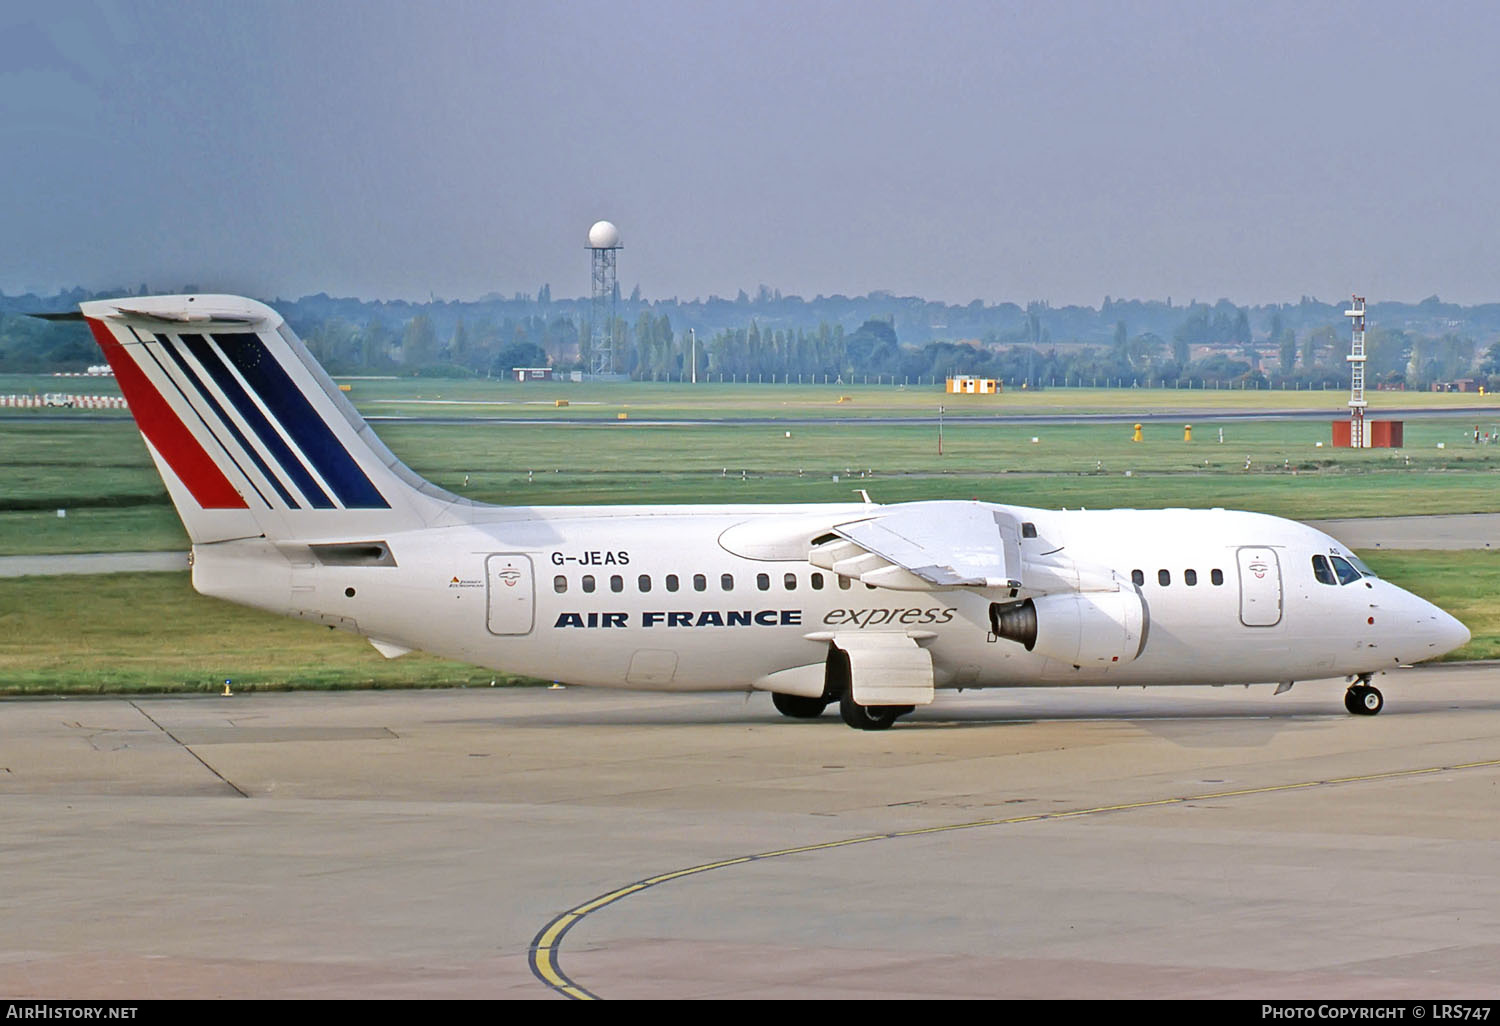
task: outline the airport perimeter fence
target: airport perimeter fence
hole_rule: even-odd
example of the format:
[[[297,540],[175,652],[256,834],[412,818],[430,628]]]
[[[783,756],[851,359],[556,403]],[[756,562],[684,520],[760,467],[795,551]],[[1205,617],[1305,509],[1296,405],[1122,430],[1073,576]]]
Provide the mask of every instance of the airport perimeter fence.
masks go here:
[[[48,394],[44,395],[28,394],[17,395],[12,394],[0,396],[0,407],[29,409],[50,408],[107,409],[128,409],[128,404],[122,396],[83,395],[73,394]]]
[[[1350,385],[1345,381],[1305,381],[1244,378],[1222,379],[1200,377],[1171,379],[1157,378],[1091,377],[1071,375],[1063,378],[1021,377],[996,378],[1005,388],[1030,390],[1051,388],[1260,391],[1347,391]],[[946,380],[931,375],[911,376],[878,374],[874,375],[738,374],[707,373],[699,375],[698,382],[716,384],[845,386],[938,387]],[[637,382],[688,384],[688,375],[675,373],[631,379]],[[1394,389],[1368,389],[1407,391],[1402,387]]]

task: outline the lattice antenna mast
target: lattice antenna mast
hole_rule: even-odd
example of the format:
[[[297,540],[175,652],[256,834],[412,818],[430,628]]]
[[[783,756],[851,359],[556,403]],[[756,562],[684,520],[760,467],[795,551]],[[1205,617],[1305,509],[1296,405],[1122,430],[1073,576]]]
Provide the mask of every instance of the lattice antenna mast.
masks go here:
[[[1365,397],[1365,298],[1353,295],[1351,307],[1343,313],[1351,319],[1352,329],[1351,351],[1347,359],[1351,367],[1351,398],[1348,404],[1351,412],[1350,437],[1350,446],[1354,448],[1369,447],[1370,443],[1365,424],[1365,411],[1367,404]]]
[[[589,230],[587,247],[591,252],[592,272],[590,368],[594,376],[614,374],[613,345],[617,298],[617,253],[623,246],[618,229],[610,221],[598,221]]]

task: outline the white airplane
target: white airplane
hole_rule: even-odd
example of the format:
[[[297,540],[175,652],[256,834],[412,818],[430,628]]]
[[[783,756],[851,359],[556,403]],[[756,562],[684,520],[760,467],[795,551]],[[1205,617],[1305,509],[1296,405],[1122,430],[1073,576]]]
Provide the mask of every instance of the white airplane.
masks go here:
[[[569,684],[678,691],[769,691],[779,712],[816,718],[834,701],[848,725],[872,731],[933,700],[937,688],[1100,685],[1211,685],[1269,683],[1347,676],[1349,712],[1377,714],[1384,698],[1369,682],[1375,672],[1439,656],[1468,642],[1469,631],[1447,612],[1377,577],[1334,538],[1301,524],[1261,514],[1217,509],[1062,511],[963,501],[813,505],[498,507],[462,499],[421,479],[387,449],[276,312],[259,302],[219,294],[86,301],[81,311],[107,357],[192,542],[192,583],[201,593],[355,632],[391,658],[416,650]]]

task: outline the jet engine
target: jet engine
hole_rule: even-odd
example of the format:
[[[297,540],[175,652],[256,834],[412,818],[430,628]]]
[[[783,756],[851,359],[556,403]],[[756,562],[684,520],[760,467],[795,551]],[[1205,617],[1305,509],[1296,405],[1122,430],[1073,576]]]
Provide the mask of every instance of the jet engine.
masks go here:
[[[1133,661],[1144,649],[1148,624],[1147,608],[1138,592],[1121,589],[1110,592],[1075,592],[1044,595],[1015,602],[990,604],[991,631],[994,635],[1017,643],[1048,658],[1076,666],[1124,663]]]

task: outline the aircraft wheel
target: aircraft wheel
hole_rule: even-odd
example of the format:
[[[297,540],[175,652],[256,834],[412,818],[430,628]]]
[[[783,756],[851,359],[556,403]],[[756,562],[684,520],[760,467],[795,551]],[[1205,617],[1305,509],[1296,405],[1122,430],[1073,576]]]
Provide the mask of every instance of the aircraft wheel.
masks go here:
[[[1360,684],[1349,688],[1346,692],[1345,699],[1346,708],[1350,713],[1358,715],[1377,715],[1383,708],[1383,695],[1376,687]]]
[[[851,693],[846,691],[840,701],[840,714],[845,723],[852,728],[872,731],[888,729],[898,716],[910,710],[904,707],[890,706],[862,706],[853,701]]]
[[[812,719],[820,717],[829,703],[825,699],[772,692],[772,699],[774,707],[785,716],[801,719]]]

